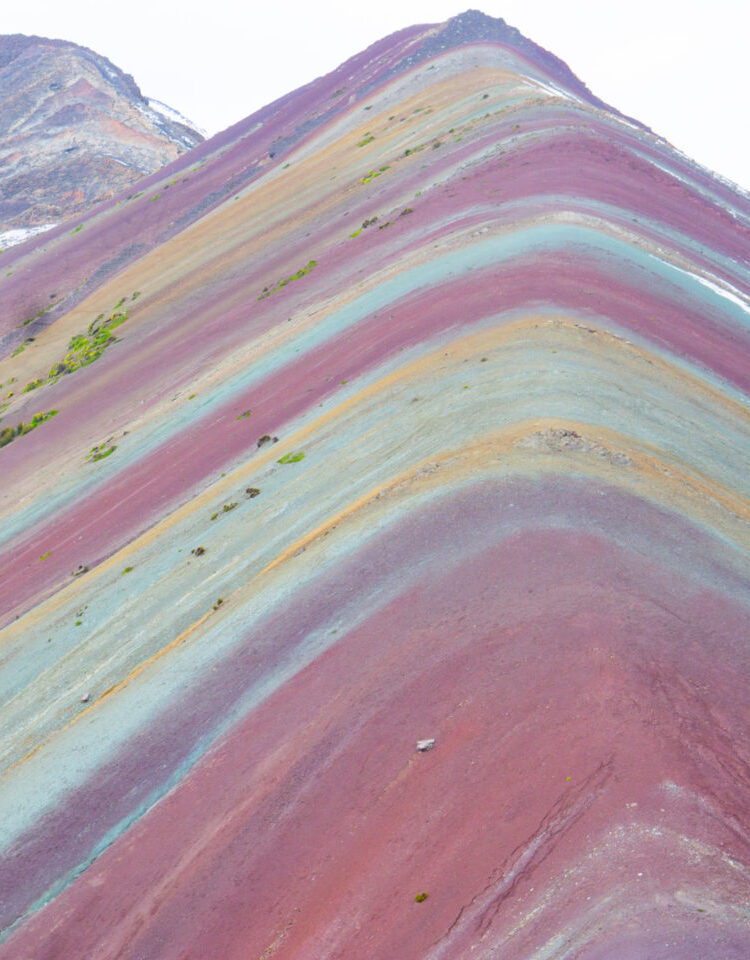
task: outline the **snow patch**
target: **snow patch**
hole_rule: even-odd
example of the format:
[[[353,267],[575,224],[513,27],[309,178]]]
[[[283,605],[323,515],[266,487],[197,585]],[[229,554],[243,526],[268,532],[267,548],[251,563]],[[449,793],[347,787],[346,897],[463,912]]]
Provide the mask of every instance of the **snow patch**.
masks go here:
[[[716,294],[727,299],[743,309],[746,312],[750,314],[750,302],[743,296],[739,290],[726,282],[718,278],[711,275],[707,275],[677,267],[673,263],[674,268],[682,273],[690,276],[704,286]]]
[[[580,102],[580,98],[554,83],[540,80],[536,78],[527,78],[528,82],[532,83],[546,92],[554,96],[576,102]]]
[[[38,234],[45,232],[57,226],[56,222],[35,227],[14,229],[0,233],[0,249],[6,249],[19,244]]]
[[[171,121],[180,123],[196,131],[207,138],[207,132],[198,126],[182,114],[158,100],[147,98],[148,105],[154,111],[160,114]]]
[[[639,133],[644,134],[647,132],[642,127],[621,115],[614,115],[613,113],[613,118],[622,125],[624,125],[634,130]]]

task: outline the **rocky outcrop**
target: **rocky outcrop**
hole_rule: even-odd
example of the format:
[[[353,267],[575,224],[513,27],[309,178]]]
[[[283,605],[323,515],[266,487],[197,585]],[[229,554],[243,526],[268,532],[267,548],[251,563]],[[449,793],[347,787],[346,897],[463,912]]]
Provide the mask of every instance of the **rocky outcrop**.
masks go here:
[[[59,222],[154,171],[203,140],[201,133],[161,112],[144,97],[132,77],[95,52],[66,41],[19,35],[0,36],[0,234],[22,231],[6,237],[0,248],[25,237],[24,231]]]

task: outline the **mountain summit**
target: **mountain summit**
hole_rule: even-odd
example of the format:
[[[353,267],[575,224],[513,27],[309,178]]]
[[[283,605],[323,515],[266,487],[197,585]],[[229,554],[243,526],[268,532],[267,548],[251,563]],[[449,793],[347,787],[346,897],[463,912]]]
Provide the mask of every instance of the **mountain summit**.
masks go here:
[[[19,235],[72,216],[164,165],[203,140],[202,135],[168,109],[143,97],[133,78],[93,51],[69,42],[22,35],[0,35],[0,235],[15,230]]]
[[[637,122],[602,104],[564,65],[502,22],[470,12],[445,23],[402,29],[68,222],[0,255],[0,960],[249,960],[746,960],[750,953],[747,899],[750,847],[750,202]]]

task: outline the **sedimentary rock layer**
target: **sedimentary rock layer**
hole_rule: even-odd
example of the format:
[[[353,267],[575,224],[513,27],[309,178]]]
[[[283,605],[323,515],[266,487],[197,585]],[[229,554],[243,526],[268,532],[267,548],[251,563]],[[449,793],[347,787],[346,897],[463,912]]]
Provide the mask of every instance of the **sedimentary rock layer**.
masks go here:
[[[750,366],[747,199],[593,96],[560,63],[500,22],[469,13],[440,26],[404,30],[219,136],[89,217],[3,255],[3,423],[14,435],[1,449],[0,845],[1,958],[497,958],[745,958],[748,954],[748,774]],[[57,410],[24,434],[16,426]]]

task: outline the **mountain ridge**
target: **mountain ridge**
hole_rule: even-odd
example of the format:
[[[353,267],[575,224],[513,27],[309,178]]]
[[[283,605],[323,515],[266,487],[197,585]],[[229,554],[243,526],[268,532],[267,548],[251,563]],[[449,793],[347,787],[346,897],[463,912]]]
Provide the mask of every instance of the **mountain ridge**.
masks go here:
[[[0,678],[0,960],[46,956],[136,959],[441,960],[457,957],[564,960],[744,960],[750,951],[746,912],[750,647],[750,202],[640,126],[569,87],[536,47],[477,40],[473,15],[444,28],[469,39],[413,64],[426,43],[441,45],[440,27],[410,27],[373,45],[330,74],[267,106],[114,199],[1,256],[0,625],[4,665]]]
[[[329,73],[281,97],[194,148],[189,157],[175,160],[162,171],[156,171],[144,179],[141,185],[145,190],[185,173],[190,164],[202,163],[209,153],[208,142],[217,155],[233,146],[234,151],[246,149],[256,152],[255,162],[207,193],[167,229],[177,232],[223,201],[235,187],[241,186],[267,170],[271,160],[280,167],[285,153],[323,124],[330,122],[343,110],[351,106],[345,94],[347,72],[372,64],[374,76],[368,76],[356,93],[358,99],[363,100],[378,82],[387,83],[385,65],[378,62],[384,50],[389,52],[388,62],[408,71],[406,51],[415,45],[432,40],[438,25],[406,28],[376,42]],[[636,122],[636,128],[647,132],[653,147],[658,149],[660,144],[668,146],[679,166],[685,166],[691,175],[701,178],[707,189],[721,196],[736,197],[738,192],[747,200],[748,196],[733,184],[675,150],[656,134]],[[138,243],[119,243],[120,253],[110,260],[122,267],[124,250],[130,250],[129,258],[145,251],[148,230],[138,229]],[[447,21],[447,25],[468,22],[475,27],[478,19],[470,11]],[[30,309],[26,296],[17,304],[11,290],[9,295],[12,314]],[[87,258],[85,272],[77,266],[77,285],[91,282],[91,264]],[[112,200],[104,202],[104,209],[110,209],[117,200],[121,203],[134,195],[123,192]],[[311,96],[315,100],[317,113],[304,115],[304,105]],[[604,111],[620,118],[626,123],[634,122],[612,107]],[[49,232],[44,242],[65,234],[65,227]],[[282,129],[272,138],[266,135],[270,123]],[[538,49],[545,59],[552,56],[527,40],[527,49]],[[504,35],[513,30],[500,20],[499,32]],[[13,343],[13,339],[3,339],[3,329],[0,325],[0,346]],[[56,287],[66,286],[66,278],[50,279]],[[105,276],[110,269],[102,262],[97,276]],[[79,293],[70,290],[69,297],[79,296],[82,287],[78,286]],[[569,71],[576,85],[585,86]],[[33,250],[41,240],[29,241]],[[550,76],[537,67],[537,75]],[[750,222],[750,214],[741,214],[746,222]],[[102,245],[102,252],[110,248],[110,242]],[[592,105],[597,109],[598,100],[592,97]],[[553,66],[561,61],[551,57]],[[159,213],[155,207],[149,214]],[[159,236],[167,235],[160,229]]]

